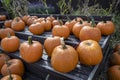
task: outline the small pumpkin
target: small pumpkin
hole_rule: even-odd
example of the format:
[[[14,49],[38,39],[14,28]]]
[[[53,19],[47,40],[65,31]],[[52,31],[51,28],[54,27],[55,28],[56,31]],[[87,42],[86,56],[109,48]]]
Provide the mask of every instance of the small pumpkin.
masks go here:
[[[0,38],[2,39],[8,36],[7,35],[9,32],[11,36],[15,36],[14,30],[13,30],[10,28],[2,28],[4,29],[0,29]]]
[[[21,58],[28,63],[33,63],[41,59],[43,51],[42,44],[40,42],[36,41],[32,41],[31,36],[29,36],[28,39],[28,41],[26,41],[21,44],[19,49],[20,51]]]
[[[49,57],[50,56],[51,57],[52,52],[55,47],[59,45],[60,45],[60,37],[54,36],[56,37],[48,37],[44,42],[44,46],[45,50]]]
[[[110,67],[107,72],[108,80],[120,80],[120,65],[117,65]]]
[[[30,16],[27,20],[27,23],[28,27],[33,23],[35,19],[39,19],[38,18],[34,16]]]
[[[9,52],[14,52],[18,50],[20,45],[20,41],[18,37],[14,36],[10,36],[9,32],[8,35],[8,36],[2,39],[1,42],[1,46],[4,51]]]
[[[25,24],[22,20],[21,18],[17,17],[15,18],[14,18],[13,22],[12,20],[11,28],[16,31],[20,31],[24,30],[25,26]]]
[[[52,21],[52,27],[54,27],[56,25],[60,25],[60,21],[57,19],[56,19]]]
[[[98,64],[102,61],[103,57],[102,50],[99,44],[97,44],[99,43],[93,40],[84,40],[86,41],[82,41],[79,45],[78,44],[77,51],[79,55],[79,59],[81,64],[90,65],[94,65]]]
[[[82,28],[83,26],[84,28],[83,22],[81,21],[76,23],[75,23],[72,29],[72,31],[76,38],[79,38],[79,33]]]
[[[120,65],[120,48],[118,51],[114,52],[111,56],[110,61],[111,65]]]
[[[54,18],[51,14],[51,16],[46,17],[46,20],[50,20],[48,21],[53,22],[54,19],[55,21],[55,16]]]
[[[30,15],[24,15],[22,18],[22,19],[25,23],[26,25],[27,23],[27,21],[30,17]]]
[[[0,53],[0,75],[1,73],[2,66],[5,64],[5,59],[6,57],[9,61],[10,57],[4,53]]]
[[[101,30],[101,34],[104,35],[109,35],[113,33],[115,29],[115,26],[112,21],[103,21],[101,22],[97,22],[99,23],[95,26],[97,27]]]
[[[61,45],[58,46],[54,48],[54,49],[52,53],[51,62],[52,67],[57,71],[62,72],[64,73],[69,72],[75,69],[76,66],[78,62],[78,54],[74,48],[72,46],[66,45],[65,44],[63,40],[61,40]]]
[[[115,45],[114,52],[115,52],[119,50],[120,48],[120,43],[118,43]]]
[[[53,36],[57,36],[64,37],[66,39],[69,37],[70,33],[70,32],[68,27],[64,25],[55,25],[52,30],[52,34]]]
[[[52,26],[51,22],[48,20],[44,20],[40,23],[44,26],[45,31],[47,31],[51,30]]]
[[[46,19],[42,17],[37,19],[36,19],[32,22],[35,23],[39,22],[40,23]]]
[[[79,35],[79,39],[82,41],[90,39],[94,40],[98,42],[101,40],[101,32],[95,25],[94,19],[92,19],[92,23],[91,26],[85,26],[80,30]]]
[[[0,20],[2,21],[6,20],[6,15],[0,15]]]
[[[12,20],[5,20],[4,25],[6,28],[11,28],[11,26]]]
[[[10,79],[10,75],[7,75],[0,79],[2,80],[22,80],[22,77],[16,74],[11,74],[11,79]]]
[[[36,23],[34,23],[30,25],[28,29],[29,29],[30,32],[36,35],[40,35],[40,34],[44,33],[44,28],[43,24],[42,24],[38,22]]]
[[[24,70],[24,66],[23,62],[19,59],[11,59],[7,61],[6,60],[6,64],[4,64],[1,70],[2,75],[5,76],[9,74],[8,70],[8,68],[11,74],[16,74],[20,76],[24,76],[23,75],[25,71]]]

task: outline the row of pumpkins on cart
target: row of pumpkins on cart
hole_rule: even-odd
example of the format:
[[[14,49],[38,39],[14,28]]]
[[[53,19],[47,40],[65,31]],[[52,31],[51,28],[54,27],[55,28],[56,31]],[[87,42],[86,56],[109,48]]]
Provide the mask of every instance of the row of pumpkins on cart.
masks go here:
[[[99,64],[102,61],[103,57],[102,50],[98,42],[101,38],[101,34],[104,35],[108,35],[113,33],[115,28],[113,23],[110,21],[102,22],[95,25],[97,26],[96,28],[94,24],[92,27],[90,22],[89,25],[84,25],[85,23],[87,24],[89,23],[87,21],[83,21],[81,18],[77,18],[69,22],[66,22],[66,24],[62,24],[57,20],[60,24],[61,25],[54,25],[53,27],[53,21],[56,19],[53,17],[49,17],[45,18],[40,22],[36,21],[44,18],[33,18],[37,16],[25,16],[22,18],[18,17],[14,18],[10,23],[10,19],[9,21],[5,21],[4,26],[10,28],[0,29],[1,47],[4,51],[9,53],[10,55],[11,53],[16,51],[19,50],[19,53],[22,59],[28,63],[32,63],[36,62],[41,59],[41,58],[43,54],[43,47],[50,58],[51,56],[51,66],[52,66],[54,70],[65,73],[74,70],[79,61],[82,64],[90,66]],[[43,28],[43,31],[48,31],[46,27],[47,26],[48,26],[47,21],[51,23],[52,26],[49,28],[52,29],[52,33],[54,37],[49,37],[44,41],[43,46],[40,42],[32,40],[32,37],[30,36],[28,37],[28,41],[23,41],[25,42],[20,43],[20,39],[16,36],[15,35],[14,31],[20,31],[24,30],[26,23],[29,27],[27,28],[34,34],[33,32],[37,33],[42,34],[41,32],[42,28]],[[73,47],[64,43],[64,39],[66,39],[69,37],[70,33],[75,35],[78,39],[80,37],[81,42],[79,44],[76,49]],[[75,25],[77,29],[75,29],[78,33],[78,38],[73,31]],[[4,70],[4,66],[2,65],[1,69],[1,73],[4,75],[5,75],[3,71],[2,70]],[[43,27],[43,24],[42,22],[44,22],[44,26],[46,23],[46,26]],[[28,23],[30,19],[31,24],[28,24]],[[9,27],[8,25],[6,26],[6,23],[9,23]],[[6,67],[6,72],[8,75],[7,69]],[[10,68],[10,72],[13,74],[11,70]],[[70,27],[66,26],[69,25]],[[71,27],[72,24],[72,29]]]

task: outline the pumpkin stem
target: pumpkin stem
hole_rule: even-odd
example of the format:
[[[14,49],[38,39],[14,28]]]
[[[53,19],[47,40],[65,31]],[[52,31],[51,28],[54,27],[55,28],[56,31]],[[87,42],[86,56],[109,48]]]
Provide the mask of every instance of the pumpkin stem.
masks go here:
[[[11,37],[10,32],[7,33],[7,34],[8,39],[9,38]]]
[[[63,25],[63,21],[61,20],[59,20],[61,27]]]
[[[7,64],[7,69],[9,76],[9,80],[13,80],[13,76],[12,78],[11,73],[9,67],[11,64],[8,62],[8,58],[6,56],[5,61],[6,66]]]
[[[83,22],[82,23],[81,19],[79,23],[82,24]]]
[[[60,42],[64,50],[65,49],[67,48],[64,41],[64,40],[63,36],[61,39],[60,37]]]
[[[32,37],[33,36],[29,36],[28,39],[29,45],[33,44]]]
[[[19,22],[19,18],[17,16],[16,21]]]
[[[94,27],[95,25],[95,21],[93,17],[91,17],[91,22],[92,20],[91,26]]]

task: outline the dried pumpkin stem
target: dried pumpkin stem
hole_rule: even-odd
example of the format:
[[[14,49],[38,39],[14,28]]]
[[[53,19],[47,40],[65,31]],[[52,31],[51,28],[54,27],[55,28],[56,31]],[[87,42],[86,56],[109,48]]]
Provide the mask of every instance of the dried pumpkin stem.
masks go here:
[[[32,36],[29,36],[28,39],[29,45],[33,44],[32,40]]]
[[[16,19],[17,22],[19,22],[18,16]]]
[[[63,25],[63,21],[61,20],[59,20],[61,27]]]
[[[95,21],[93,17],[90,17],[92,22],[91,25],[93,28],[95,25]]]
[[[11,37],[10,32],[7,33],[7,34],[8,39],[9,38]]]
[[[65,49],[67,48],[64,41],[64,38],[60,38],[60,42],[64,50]]]
[[[6,56],[5,61],[6,66],[7,64],[7,69],[9,76],[9,80],[13,80],[13,78],[10,71],[9,66],[12,65],[8,62],[8,58]]]
[[[81,19],[79,23],[82,24],[83,22],[82,23]]]

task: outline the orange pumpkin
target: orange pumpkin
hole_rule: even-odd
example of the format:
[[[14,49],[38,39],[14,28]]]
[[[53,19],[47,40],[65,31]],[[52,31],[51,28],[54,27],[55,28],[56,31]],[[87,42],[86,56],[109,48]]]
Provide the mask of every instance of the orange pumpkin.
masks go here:
[[[27,20],[27,23],[28,27],[33,23],[35,19],[36,19],[38,18],[34,16],[30,16]]]
[[[11,26],[12,20],[5,20],[4,25],[6,28],[11,28]]]
[[[51,63],[52,67],[57,71],[62,72],[64,73],[69,72],[75,69],[78,62],[78,54],[74,48],[68,45],[65,45],[63,41],[62,41],[61,45],[58,46],[54,48],[53,53],[52,51]]]
[[[97,27],[101,30],[101,34],[104,35],[109,35],[113,33],[115,29],[115,26],[112,21],[107,21],[103,22],[99,22],[96,26]]]
[[[64,37],[66,39],[69,37],[70,33],[70,32],[68,27],[64,25],[55,25],[52,30],[52,34],[53,36],[57,36]]]
[[[42,24],[38,22],[37,23],[31,24],[28,29],[29,29],[30,32],[36,35],[40,35],[40,34],[44,33],[44,28],[43,24]]]
[[[9,33],[8,37],[3,38],[1,41],[1,46],[4,51],[9,52],[14,52],[18,50],[20,45],[20,41],[18,37],[14,36],[10,36],[10,35]]]
[[[103,56],[102,51],[100,46],[96,41],[92,40],[84,40],[86,41],[82,41],[79,45],[78,44],[77,51],[79,54],[80,63],[82,64],[89,65],[94,65],[99,64],[102,60]]]
[[[60,25],[60,21],[55,19],[55,20],[52,21],[52,27],[54,27],[56,25]]]
[[[37,19],[36,19],[32,22],[35,23],[39,22],[40,23],[46,19],[42,17]]]
[[[27,21],[30,17],[30,15],[24,15],[22,18],[22,19],[25,23],[26,25],[27,23]]]
[[[14,18],[13,22],[12,20],[11,28],[16,31],[20,31],[24,30],[25,26],[25,24],[22,20],[21,18],[17,17],[15,18]]]
[[[95,27],[85,26],[80,30],[79,35],[79,39],[82,41],[90,39],[94,40],[98,42],[101,40],[101,31],[97,28]]]
[[[0,53],[0,75],[1,73],[2,66],[5,64],[5,59],[6,57],[9,61],[10,57],[4,53]]]
[[[22,77],[16,74],[11,74],[12,80],[22,80]],[[0,79],[3,80],[10,80],[10,75],[7,75],[2,78]]]
[[[110,67],[107,72],[108,80],[120,80],[120,65],[117,65]]]
[[[2,21],[6,20],[6,15],[0,15],[0,20]]]
[[[49,57],[50,56],[51,57],[52,52],[55,47],[59,45],[60,45],[60,37],[54,36],[56,37],[48,37],[44,42],[44,46],[45,50]]]
[[[33,63],[39,60],[40,60],[40,59],[42,56],[43,51],[42,44],[40,42],[36,41],[32,41],[31,36],[30,38],[29,36],[28,41],[24,42],[20,45],[20,49],[18,50],[20,50],[20,54],[23,60],[29,63]]]
[[[2,39],[8,36],[7,35],[9,32],[11,36],[15,36],[15,35],[14,31],[10,28],[3,28],[5,29],[0,29],[0,38]]]
[[[8,60],[6,64],[4,64],[1,70],[2,75],[5,76],[9,74],[8,69],[9,69],[11,74],[16,74],[22,76],[23,76],[24,72],[24,67],[23,62],[19,59],[10,59],[12,60]],[[8,65],[9,65],[9,66],[8,67]]]
[[[52,21],[56,19],[51,15],[51,16],[46,17],[46,20],[49,20],[50,22],[54,22]]]
[[[51,22],[48,20],[44,20],[40,23],[44,26],[45,31],[47,31],[51,30],[52,26]]]
[[[120,48],[119,51],[117,51],[112,54],[110,59],[111,65],[120,65]]]

